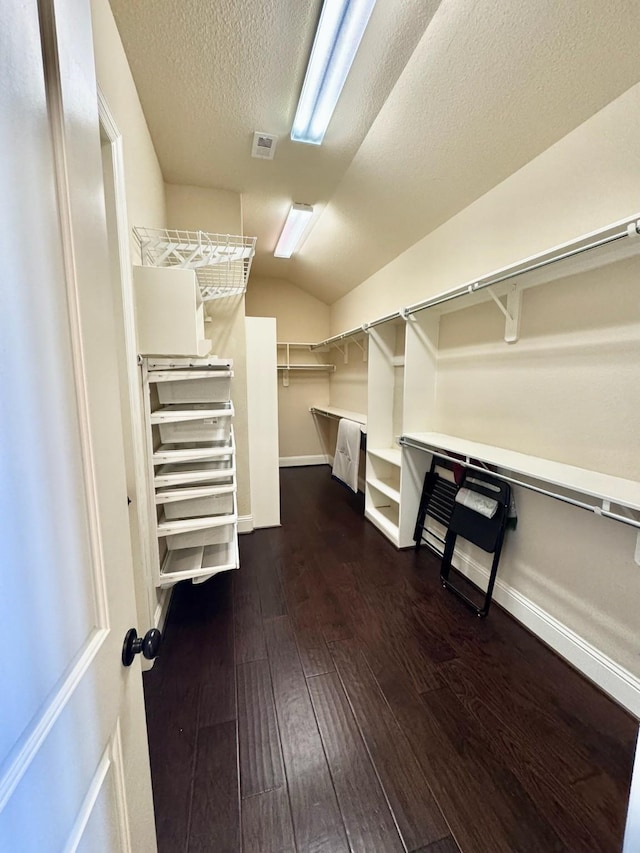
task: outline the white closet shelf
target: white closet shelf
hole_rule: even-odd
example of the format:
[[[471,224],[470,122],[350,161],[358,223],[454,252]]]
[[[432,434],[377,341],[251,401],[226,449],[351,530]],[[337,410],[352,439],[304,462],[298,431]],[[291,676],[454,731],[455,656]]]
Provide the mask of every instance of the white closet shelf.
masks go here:
[[[399,526],[390,508],[384,507],[371,507],[365,510],[365,516],[397,547],[399,543]]]
[[[335,372],[335,365],[331,364],[311,363],[293,363],[289,364],[277,364],[277,370],[294,371],[298,370],[305,371],[318,371]]]
[[[635,512],[640,511],[640,482],[626,479],[481,443],[443,434],[442,433],[406,433],[399,438],[402,445],[424,450],[446,458],[448,453],[463,456],[468,467],[478,467],[474,461],[494,466],[517,475],[523,476],[555,488],[569,491],[593,500],[598,503],[584,503],[552,490],[546,490],[501,474],[495,475],[508,481],[593,511],[635,527],[640,527],[640,521],[612,512],[610,508],[610,503]]]
[[[233,452],[233,445],[226,442],[219,442],[216,447],[204,444],[187,446],[178,444],[161,444],[153,453],[153,464],[196,462],[230,457]]]
[[[198,517],[186,519],[167,520],[163,513],[158,521],[157,532],[159,537],[225,526],[237,523],[237,511],[230,514]]]
[[[367,447],[367,452],[371,455],[397,467],[401,467],[401,452],[400,448],[371,448]]]
[[[375,327],[401,318],[406,321],[412,314],[428,309],[437,308],[441,313],[462,309],[480,300],[497,299],[499,295],[504,295],[505,285],[517,285],[522,288],[537,286],[575,274],[602,267],[620,260],[640,254],[640,213],[556,246],[544,252],[534,255],[475,279],[465,282],[413,304],[311,345],[312,350],[341,345],[342,341],[352,338]],[[496,293],[490,289],[500,285],[503,289]],[[503,305],[501,310],[508,313],[508,308]]]
[[[175,423],[215,418],[230,418],[234,416],[234,409],[232,403],[215,404],[182,404],[170,404],[151,412],[150,419],[150,424]]]
[[[367,416],[364,414],[329,406],[313,406],[308,410],[313,414],[335,419],[346,419],[354,421],[360,424],[362,433],[366,433],[367,429]]]
[[[233,458],[231,454],[224,458],[216,460],[198,460],[194,462],[163,464],[156,472],[154,478],[154,486],[157,488],[199,483],[208,483],[214,481],[226,481],[231,478],[235,482],[236,471],[233,462]]]
[[[187,369],[183,370],[160,370],[149,372],[149,383],[178,382],[192,380],[198,380],[211,381],[212,376],[211,372],[198,369]],[[232,370],[226,369],[222,369],[214,374],[214,378],[233,378],[234,374]]]
[[[185,370],[191,368],[198,369],[198,376],[201,370],[208,368],[221,369],[227,369],[231,370],[233,366],[233,360],[211,356],[202,358],[180,357],[175,356],[173,357],[152,357],[147,360],[147,368],[149,372],[148,378],[150,382],[157,381],[157,371],[168,371],[174,369],[178,369]],[[167,377],[167,381],[174,381],[173,377]]]
[[[166,488],[157,490],[155,496],[155,502],[157,505],[162,504],[176,502],[198,498],[235,493],[236,489],[235,483],[232,477],[227,476],[228,483],[220,484],[211,484],[195,486],[184,486],[180,488]]]
[[[400,504],[400,491],[392,483],[392,482],[384,478],[367,477],[366,482],[371,486],[389,498],[396,504]]]
[[[245,292],[255,250],[256,238],[233,235],[178,230],[135,227],[133,231],[139,243],[142,263],[145,266],[191,269],[195,271],[203,302],[218,298],[241,295]]]
[[[237,569],[239,565],[237,536],[233,536],[229,542],[213,545],[180,549],[167,552],[160,573],[160,587],[171,586],[177,582],[186,578],[198,581],[202,581],[220,572]]]

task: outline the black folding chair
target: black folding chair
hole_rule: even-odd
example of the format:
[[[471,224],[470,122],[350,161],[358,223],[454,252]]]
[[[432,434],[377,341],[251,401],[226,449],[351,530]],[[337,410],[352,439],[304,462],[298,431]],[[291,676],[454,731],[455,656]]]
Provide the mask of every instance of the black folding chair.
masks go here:
[[[493,499],[498,505],[494,515],[489,518],[470,508],[454,501],[446,535],[440,575],[443,586],[455,594],[480,617],[486,617],[490,606],[508,517],[511,493],[510,486],[482,472],[466,470],[461,487]],[[459,588],[454,585],[450,579],[451,563],[458,535],[485,551],[494,554],[487,589],[484,595],[484,602],[480,608]]]
[[[438,470],[453,470],[453,464],[447,460],[443,460],[433,456],[430,469],[425,475],[420,503],[413,536],[416,551],[425,543],[439,558],[441,553],[430,540],[434,539],[444,546],[446,540],[431,528],[427,530],[426,525],[428,516],[448,528],[456,496],[459,486],[454,482],[438,473]]]

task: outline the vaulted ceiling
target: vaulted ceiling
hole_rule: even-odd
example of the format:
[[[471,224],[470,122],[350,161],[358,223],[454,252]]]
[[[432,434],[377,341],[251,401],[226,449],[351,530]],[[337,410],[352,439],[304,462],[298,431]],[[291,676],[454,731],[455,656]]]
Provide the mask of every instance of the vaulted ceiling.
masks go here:
[[[330,304],[595,113],[640,79],[640,16],[633,0],[378,0],[322,147],[290,142],[289,135],[322,0],[110,0],[165,179],[170,183],[227,189],[242,193],[245,233],[258,236],[254,274],[288,279]],[[291,200],[314,205],[313,223],[298,254],[289,260],[273,258],[273,250]],[[280,136],[274,162],[255,160],[249,155],[255,130]]]

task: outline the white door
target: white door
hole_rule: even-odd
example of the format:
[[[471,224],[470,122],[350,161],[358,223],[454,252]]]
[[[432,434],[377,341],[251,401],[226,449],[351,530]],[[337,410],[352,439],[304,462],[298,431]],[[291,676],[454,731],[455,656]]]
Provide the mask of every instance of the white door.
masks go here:
[[[23,853],[71,850],[145,853],[156,849],[139,662],[125,670],[120,659],[123,638],[135,617],[111,297],[109,290],[96,93],[88,2],[79,0],[7,0],[0,6],[0,577],[0,852]]]

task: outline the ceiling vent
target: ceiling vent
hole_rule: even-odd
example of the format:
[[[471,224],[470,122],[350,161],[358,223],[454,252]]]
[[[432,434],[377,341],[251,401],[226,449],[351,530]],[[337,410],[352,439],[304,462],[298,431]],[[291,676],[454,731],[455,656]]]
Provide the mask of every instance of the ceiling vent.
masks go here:
[[[259,132],[255,132],[253,137],[252,152],[252,158],[271,160],[274,158],[278,137],[274,135]]]

